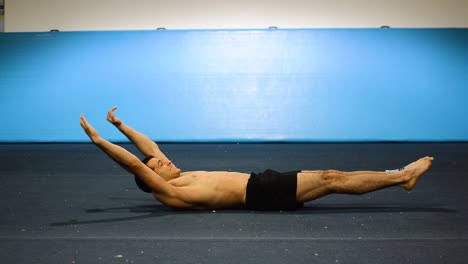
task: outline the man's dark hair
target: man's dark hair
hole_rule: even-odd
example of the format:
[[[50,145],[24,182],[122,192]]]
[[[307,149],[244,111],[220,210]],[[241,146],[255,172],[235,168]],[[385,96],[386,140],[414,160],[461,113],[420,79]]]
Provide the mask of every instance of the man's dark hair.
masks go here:
[[[141,190],[147,193],[152,193],[152,189],[147,185],[136,175],[134,175],[134,178],[137,185]],[[141,160],[146,166],[147,164],[147,162],[153,158],[155,157],[150,155]]]

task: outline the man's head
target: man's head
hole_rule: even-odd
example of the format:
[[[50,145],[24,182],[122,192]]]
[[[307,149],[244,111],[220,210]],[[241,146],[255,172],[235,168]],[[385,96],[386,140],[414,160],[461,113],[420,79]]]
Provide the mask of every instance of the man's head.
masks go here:
[[[171,161],[166,159],[161,159],[153,156],[149,156],[144,159],[141,161],[160,176],[167,181],[176,178],[180,176],[181,170],[174,165]]]
[[[160,176],[167,181],[176,178],[180,176],[181,170],[174,166],[171,161],[159,159],[153,156],[148,156],[142,160],[143,163],[158,174]],[[139,177],[135,175],[135,181],[139,188],[144,192],[151,193],[152,189],[146,185],[143,181],[139,179]]]

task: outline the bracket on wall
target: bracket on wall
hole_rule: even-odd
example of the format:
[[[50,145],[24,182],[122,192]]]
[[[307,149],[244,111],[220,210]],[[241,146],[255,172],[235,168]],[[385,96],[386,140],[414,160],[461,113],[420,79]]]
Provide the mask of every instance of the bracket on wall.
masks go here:
[[[155,30],[165,30],[167,29],[163,27],[159,27]]]
[[[61,32],[57,29],[51,29],[50,32]]]
[[[278,27],[276,26],[269,26],[268,29],[278,29]]]
[[[379,28],[391,28],[391,27],[387,25],[383,25]]]

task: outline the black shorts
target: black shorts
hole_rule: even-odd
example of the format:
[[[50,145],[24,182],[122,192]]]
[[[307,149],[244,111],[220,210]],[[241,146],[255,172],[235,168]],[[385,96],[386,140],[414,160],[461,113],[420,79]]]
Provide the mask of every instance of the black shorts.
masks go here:
[[[303,204],[298,204],[296,200],[297,184],[297,175],[300,171],[287,172],[282,173],[268,169],[261,173],[252,173],[248,181],[246,193],[246,205],[248,209],[261,211],[274,210],[278,210],[291,211],[303,206]]]

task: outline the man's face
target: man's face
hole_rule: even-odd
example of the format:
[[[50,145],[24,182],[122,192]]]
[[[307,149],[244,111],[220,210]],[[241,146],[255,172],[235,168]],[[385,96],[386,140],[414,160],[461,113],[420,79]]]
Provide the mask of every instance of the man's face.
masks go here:
[[[152,158],[145,164],[150,168],[167,181],[176,178],[180,176],[181,170],[174,165],[170,160],[165,160],[161,159],[154,157],[156,158]]]

